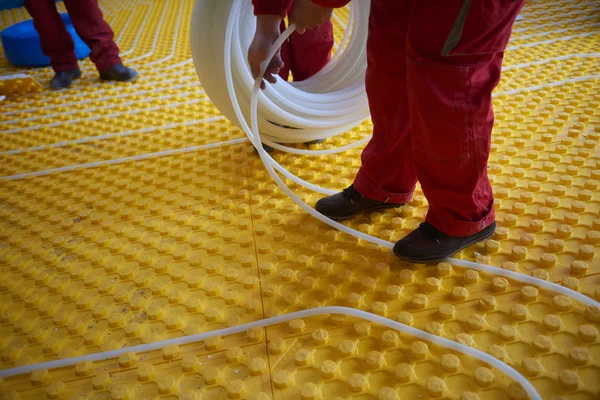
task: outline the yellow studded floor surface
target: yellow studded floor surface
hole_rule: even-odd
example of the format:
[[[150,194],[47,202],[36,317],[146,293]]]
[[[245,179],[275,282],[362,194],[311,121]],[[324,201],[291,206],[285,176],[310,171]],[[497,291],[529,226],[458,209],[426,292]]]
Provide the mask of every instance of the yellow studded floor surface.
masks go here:
[[[83,78],[67,91],[49,92],[50,69],[19,70],[0,57],[0,75],[27,73],[45,86],[42,92],[7,98],[0,106],[0,370],[124,348],[229,327],[303,309],[326,306],[346,306],[368,311],[473,347],[500,359],[528,379],[544,399],[600,399],[600,309],[534,286],[445,263],[428,267],[400,262],[388,251],[336,231],[305,214],[276,188],[242,132],[223,118],[205,95],[193,69],[188,37],[193,0],[100,0],[101,5],[114,30],[125,62],[142,74],[135,84],[101,84],[90,61],[82,61]],[[489,171],[495,191],[498,229],[493,238],[461,252],[457,257],[552,281],[600,301],[600,24],[598,0],[531,1],[526,4],[505,55],[503,78],[494,95],[496,121]],[[143,353],[128,352],[110,360],[80,363],[72,367],[41,370],[0,380],[1,399],[236,399],[271,400],[518,399],[527,398],[521,387],[501,372],[476,359],[360,319],[335,315],[307,318],[239,334]],[[319,185],[339,189],[349,185],[360,164],[360,148],[336,155],[317,157],[278,154],[274,157],[294,174]],[[392,242],[401,238],[422,222],[428,204],[420,191],[409,206],[366,215],[349,222],[349,226]],[[372,126],[366,122],[354,130],[310,148],[331,148],[368,135]],[[0,12],[0,29],[29,17],[23,9]],[[342,9],[334,17],[339,40],[349,13]],[[314,204],[319,195],[291,185],[307,203]]]

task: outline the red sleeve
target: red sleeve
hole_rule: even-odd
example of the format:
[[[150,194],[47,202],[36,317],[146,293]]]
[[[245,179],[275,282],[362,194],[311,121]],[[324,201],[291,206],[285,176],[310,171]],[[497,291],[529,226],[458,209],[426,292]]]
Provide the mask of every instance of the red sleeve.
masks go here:
[[[333,8],[341,8],[347,5],[350,1],[351,0],[312,0],[314,4],[315,4],[322,7]]]
[[[293,0],[252,0],[254,7],[254,14],[258,16],[259,15],[278,15],[284,18],[291,7]]]

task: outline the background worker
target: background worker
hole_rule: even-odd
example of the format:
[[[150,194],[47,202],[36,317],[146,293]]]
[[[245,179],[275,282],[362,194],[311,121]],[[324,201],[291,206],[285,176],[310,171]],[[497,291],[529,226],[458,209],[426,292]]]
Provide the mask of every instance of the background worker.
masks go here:
[[[99,72],[101,80],[127,82],[133,81],[139,76],[136,71],[123,65],[119,55],[119,50],[114,40],[114,34],[111,28],[105,20],[96,0],[64,0],[64,2],[76,32],[91,50],[90,58],[95,64]],[[55,0],[25,0],[25,6],[32,18],[40,39],[42,51],[49,57],[55,74],[50,83],[51,89],[63,89],[69,87],[73,80],[80,78],[81,74],[74,50],[74,41],[68,32],[62,19],[56,8]]]

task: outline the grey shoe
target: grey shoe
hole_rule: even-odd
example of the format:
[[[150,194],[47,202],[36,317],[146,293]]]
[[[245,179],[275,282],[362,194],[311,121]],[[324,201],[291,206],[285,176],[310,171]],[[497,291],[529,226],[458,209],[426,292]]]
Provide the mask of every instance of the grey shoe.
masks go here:
[[[118,64],[104,71],[100,71],[100,79],[104,81],[132,82],[136,80],[139,75],[136,71],[121,64]]]
[[[50,87],[55,90],[65,89],[71,86],[73,80],[81,78],[81,72],[79,68],[74,69],[65,71],[57,72],[50,82]]]

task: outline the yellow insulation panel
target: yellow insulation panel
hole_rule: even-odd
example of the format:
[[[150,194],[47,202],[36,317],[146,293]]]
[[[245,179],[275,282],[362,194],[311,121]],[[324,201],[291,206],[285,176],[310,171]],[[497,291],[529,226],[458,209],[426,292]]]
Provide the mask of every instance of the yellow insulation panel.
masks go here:
[[[100,1],[126,62],[142,74],[136,84],[101,84],[90,61],[82,61],[83,78],[67,91],[32,93],[3,100],[0,123],[0,368],[4,369],[118,349],[219,329],[307,308],[338,305],[365,310],[482,350],[505,362],[530,380],[543,399],[596,399],[600,394],[600,310],[533,286],[442,262],[432,267],[401,262],[388,251],[336,231],[306,215],[275,187],[243,133],[222,117],[203,92],[191,62],[188,24],[194,1]],[[495,191],[498,228],[493,238],[460,252],[456,257],[515,271],[558,283],[600,301],[600,127],[597,1],[527,2],[506,53],[502,80],[494,95],[496,122],[488,171]],[[148,352],[6,378],[0,386],[1,398],[126,399],[428,399],[525,399],[522,389],[507,376],[477,360],[361,320],[336,315],[308,318],[236,335]],[[313,157],[277,153],[274,158],[292,172],[315,184],[340,189],[350,184],[360,164],[360,148],[336,155]],[[421,223],[428,205],[419,188],[412,203],[399,209],[366,214],[348,223],[352,228],[394,242]],[[326,149],[362,138],[372,132],[369,120],[351,131],[309,148]],[[52,75],[50,69],[17,70],[0,57],[1,74],[24,73],[45,85]],[[24,8],[0,12],[1,28],[27,18]],[[349,12],[339,9],[334,18],[338,42]],[[320,196],[289,183],[311,205]]]

